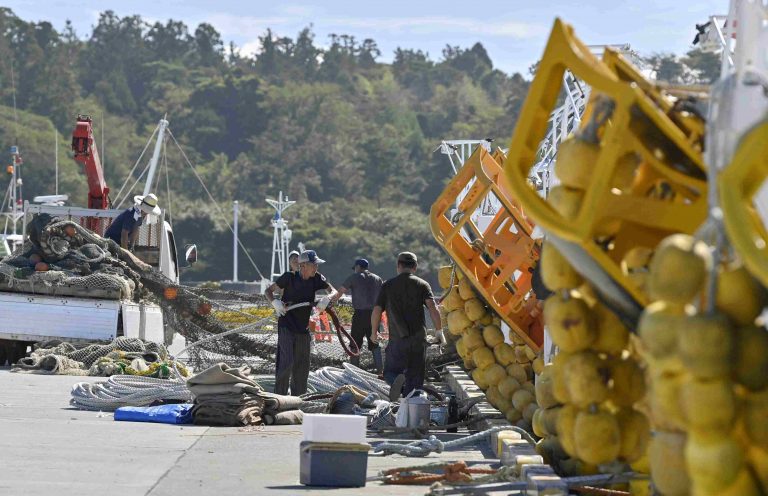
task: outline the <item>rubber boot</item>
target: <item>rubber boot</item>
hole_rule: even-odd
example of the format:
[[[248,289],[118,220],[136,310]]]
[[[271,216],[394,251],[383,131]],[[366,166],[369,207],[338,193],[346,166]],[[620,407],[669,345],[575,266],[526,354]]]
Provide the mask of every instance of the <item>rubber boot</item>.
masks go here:
[[[359,356],[354,356],[349,358],[349,363],[357,367],[359,367],[360,361]]]
[[[398,401],[402,393],[402,390],[406,380],[405,374],[399,374],[394,380],[390,388],[389,395],[389,401],[393,403]]]
[[[383,357],[381,348],[378,347],[372,351],[372,353],[377,375],[381,376],[383,373]]]

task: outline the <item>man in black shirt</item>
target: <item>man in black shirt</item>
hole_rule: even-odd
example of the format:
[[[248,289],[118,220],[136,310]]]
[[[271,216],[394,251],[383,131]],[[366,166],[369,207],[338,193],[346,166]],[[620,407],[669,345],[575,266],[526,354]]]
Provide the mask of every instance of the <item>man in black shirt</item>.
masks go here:
[[[389,331],[389,342],[385,351],[386,355],[384,370],[384,378],[393,387],[389,398],[394,401],[401,394],[406,395],[413,390],[423,386],[425,373],[426,329],[424,307],[426,306],[436,330],[442,328],[441,320],[430,285],[425,281],[414,274],[417,268],[417,256],[410,252],[403,252],[398,255],[397,264],[398,275],[383,284],[371,317],[374,341],[378,339],[377,334],[383,310],[387,312]],[[404,385],[395,379],[402,374],[405,379]],[[399,382],[402,391],[397,391]]]
[[[312,249],[301,253],[298,258],[299,270],[295,272],[285,272],[265,292],[272,304],[278,317],[278,348],[276,358],[276,376],[275,393],[284,395],[288,393],[289,381],[291,394],[297,396],[306,393],[309,370],[311,336],[308,329],[308,325],[311,314],[311,307],[315,300],[315,292],[328,289],[329,293],[316,304],[319,310],[325,310],[335,293],[334,289],[318,271],[318,265],[325,262]],[[280,299],[275,297],[274,292],[278,287],[283,291]],[[301,303],[310,304],[286,311],[286,308]]]

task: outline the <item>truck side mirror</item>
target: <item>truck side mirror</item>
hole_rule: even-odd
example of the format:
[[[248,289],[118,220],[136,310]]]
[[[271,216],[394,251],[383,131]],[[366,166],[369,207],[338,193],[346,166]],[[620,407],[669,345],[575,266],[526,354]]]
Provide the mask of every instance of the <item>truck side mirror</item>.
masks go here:
[[[185,259],[189,265],[194,264],[197,260],[198,256],[197,251],[197,246],[194,244],[186,246],[185,255]]]

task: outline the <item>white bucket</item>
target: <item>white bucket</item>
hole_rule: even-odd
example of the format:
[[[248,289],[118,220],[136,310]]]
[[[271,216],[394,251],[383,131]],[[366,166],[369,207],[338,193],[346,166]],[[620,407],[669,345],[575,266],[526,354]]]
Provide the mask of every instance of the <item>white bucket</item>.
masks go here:
[[[431,405],[425,392],[421,390],[416,389],[410,392],[407,397],[400,400],[400,406],[397,417],[396,425],[400,427],[417,428],[425,428],[429,426],[430,422],[430,411]]]

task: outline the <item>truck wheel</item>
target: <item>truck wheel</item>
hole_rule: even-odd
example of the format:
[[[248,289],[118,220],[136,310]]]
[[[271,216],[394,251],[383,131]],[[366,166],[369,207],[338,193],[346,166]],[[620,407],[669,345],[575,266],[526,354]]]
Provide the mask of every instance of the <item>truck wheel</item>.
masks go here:
[[[0,367],[6,366],[5,365],[6,361],[8,353],[7,354],[7,349],[9,346],[11,342],[6,340],[0,340]]]
[[[12,365],[16,364],[17,362],[26,357],[26,353],[27,347],[30,343],[22,341],[14,341],[12,347],[11,346],[12,352],[9,357],[10,363]]]

